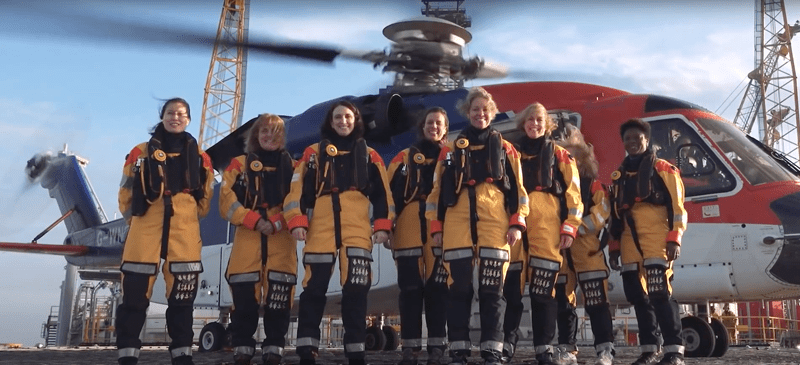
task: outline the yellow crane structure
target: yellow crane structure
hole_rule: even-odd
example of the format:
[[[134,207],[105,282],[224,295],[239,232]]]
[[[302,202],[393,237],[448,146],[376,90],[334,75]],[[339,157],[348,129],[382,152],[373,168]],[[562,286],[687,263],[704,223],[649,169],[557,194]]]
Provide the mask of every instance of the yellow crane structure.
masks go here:
[[[248,34],[249,0],[223,0],[223,6],[221,14],[215,43],[213,48],[211,62],[205,86],[199,137],[202,149],[207,149],[240,126],[244,107],[247,58],[247,48],[238,46],[247,43]]]
[[[755,126],[758,138],[766,145],[786,155],[790,161],[797,163],[800,158],[798,143],[800,139],[800,119],[798,115],[798,103],[796,74],[791,42],[792,38],[800,29],[800,24],[789,25],[783,0],[755,0],[755,69],[748,74],[749,84],[733,122],[746,134],[751,134]]]

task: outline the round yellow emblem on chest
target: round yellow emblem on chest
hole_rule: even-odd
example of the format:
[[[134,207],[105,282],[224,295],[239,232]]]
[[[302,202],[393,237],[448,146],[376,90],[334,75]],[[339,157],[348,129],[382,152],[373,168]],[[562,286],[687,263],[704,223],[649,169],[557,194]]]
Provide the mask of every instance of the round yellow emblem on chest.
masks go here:
[[[621,172],[618,170],[616,170],[612,172],[611,177],[612,180],[616,180],[620,178],[621,176]]]
[[[326,153],[330,156],[335,156],[338,154],[338,150],[335,146],[331,144],[326,147]]]
[[[167,156],[165,152],[159,149],[158,149],[153,152],[153,158],[160,162],[164,162],[165,161]]]
[[[420,164],[424,163],[425,159],[425,156],[421,153],[416,153],[413,158],[413,159],[415,163]]]
[[[255,160],[250,163],[250,167],[251,171],[259,171],[261,170],[263,166],[261,162],[256,160]]]
[[[469,142],[468,139],[464,138],[461,138],[457,140],[455,144],[457,148],[466,148],[469,146]]]

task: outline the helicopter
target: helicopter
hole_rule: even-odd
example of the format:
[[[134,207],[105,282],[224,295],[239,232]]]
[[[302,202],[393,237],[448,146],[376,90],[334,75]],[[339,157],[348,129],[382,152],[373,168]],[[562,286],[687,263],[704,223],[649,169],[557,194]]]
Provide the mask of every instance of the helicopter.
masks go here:
[[[791,217],[797,215],[798,171],[778,153],[745,136],[722,118],[694,104],[659,95],[633,94],[613,88],[573,82],[523,82],[485,86],[502,109],[492,124],[506,134],[513,135],[513,116],[531,102],[540,101],[557,121],[577,125],[595,146],[601,167],[601,177],[607,177],[625,155],[616,135],[620,124],[628,118],[641,117],[653,126],[653,146],[658,147],[659,157],[672,160],[681,168],[686,185],[690,225],[685,237],[684,255],[676,264],[675,296],[682,302],[732,301],[796,297],[800,291],[800,279],[792,270],[800,229]],[[482,76],[497,77],[507,72],[477,59],[456,58],[444,48],[404,45],[401,39],[395,52],[339,53],[349,57],[380,65],[387,71],[398,72],[398,83],[374,95],[345,97],[361,109],[368,127],[366,136],[371,146],[379,151],[386,161],[415,139],[410,129],[419,112],[430,106],[444,106],[451,119],[451,131],[456,134],[468,121],[456,112],[455,104],[467,94],[465,88],[447,88],[450,76],[466,79]],[[67,259],[84,267],[113,267],[114,259],[121,251],[124,228],[81,218],[85,221],[83,226],[73,226],[68,237],[71,252]],[[219,270],[203,272],[208,295],[198,295],[198,306],[226,306],[224,280],[219,280],[224,270],[218,263],[227,262],[223,243],[230,242],[230,229],[204,229],[204,256],[217,261]],[[396,275],[391,256],[377,247],[369,312],[391,314],[396,296]],[[318,139],[318,127],[323,114],[336,99],[313,106],[303,113],[287,118],[288,149],[295,154]],[[701,320],[686,327],[697,333],[697,347],[687,350],[687,355],[709,356],[728,346],[726,341],[717,342],[719,333],[713,322]],[[241,154],[239,138],[250,124],[246,124],[209,150],[216,169],[222,169],[230,157]],[[73,210],[64,222],[92,213],[91,194],[73,195],[74,184],[61,186],[63,195],[88,204],[83,208]],[[404,23],[408,26],[428,27],[442,33],[468,34],[444,22],[415,19]],[[618,275],[613,275],[610,296],[614,303],[625,304]],[[36,247],[0,246],[4,249],[19,249],[29,251],[56,249],[40,244]],[[445,61],[449,68],[443,75],[438,64]],[[206,239],[206,232],[215,232],[221,236]],[[72,205],[65,203],[61,213],[66,215]],[[738,208],[744,204],[752,208],[747,212]],[[336,305],[329,305],[327,310],[336,312]],[[338,288],[332,287],[330,294],[335,296]],[[214,227],[211,221],[203,227]]]

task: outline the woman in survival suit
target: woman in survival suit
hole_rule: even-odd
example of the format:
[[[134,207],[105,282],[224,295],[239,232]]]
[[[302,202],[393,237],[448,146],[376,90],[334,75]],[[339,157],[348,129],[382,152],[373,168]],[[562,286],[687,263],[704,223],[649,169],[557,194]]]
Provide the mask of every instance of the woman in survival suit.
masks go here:
[[[208,213],[214,178],[210,157],[198,147],[196,140],[185,130],[190,122],[189,103],[179,97],[165,101],[160,113],[161,122],[154,128],[150,140],[134,147],[128,155],[123,170],[123,177],[119,193],[119,208],[130,227],[124,247],[121,267],[123,299],[118,308],[115,323],[120,364],[137,364],[141,344],[139,335],[144,324],[155,278],[162,259],[168,306],[166,317],[168,332],[172,341],[169,348],[173,364],[193,364],[191,348],[193,340],[192,322],[193,304],[197,291],[197,279],[202,270],[199,219]]]
[[[503,293],[504,280],[509,264],[509,252],[521,237],[528,211],[528,202],[522,183],[518,152],[490,124],[497,113],[497,107],[491,96],[485,89],[478,87],[470,90],[458,109],[469,118],[470,123],[453,142],[442,148],[435,170],[434,186],[427,200],[426,217],[430,220],[432,237],[437,246],[442,245],[444,266],[449,272],[447,311],[448,334],[452,363],[465,364],[471,351],[468,325],[473,294],[473,267],[479,265],[478,294],[480,304],[481,330],[481,355],[486,364],[500,364],[503,347],[503,319],[506,303]]]
[[[363,138],[364,126],[358,107],[343,99],[332,105],[322,124],[321,141],[306,148],[294,171],[290,192],[284,203],[284,213],[289,229],[296,240],[305,242],[303,257],[305,272],[303,283],[304,290],[299,299],[299,318],[297,334],[297,350],[301,365],[314,364],[319,345],[320,333],[319,325],[326,305],[326,294],[336,258],[339,254],[342,301],[342,319],[345,331],[343,340],[346,356],[350,364],[364,365],[365,352],[367,296],[372,280],[371,269],[373,243],[387,243],[394,218],[394,208],[383,161],[378,153],[367,145]]]
[[[402,323],[401,334],[403,345],[403,358],[400,365],[417,365],[417,353],[422,349],[422,324],[423,302],[428,334],[427,339],[428,365],[438,365],[446,348],[446,321],[447,273],[443,266],[441,247],[434,247],[425,213],[427,197],[433,186],[433,172],[441,149],[446,140],[449,124],[446,112],[443,108],[433,107],[426,111],[418,126],[419,140],[393,158],[388,169],[392,194],[398,214],[392,242],[392,249],[398,272],[400,318]]]
[[[220,214],[237,227],[226,276],[232,292],[234,304],[230,326],[235,364],[249,364],[255,352],[255,342],[253,335],[258,327],[259,305],[264,304],[264,326],[265,338],[261,346],[263,364],[276,365],[281,362],[285,345],[297,272],[296,242],[287,229],[283,216],[283,202],[289,191],[294,166],[294,162],[285,148],[285,128],[283,119],[273,114],[261,114],[245,136],[245,154],[232,159],[228,167],[224,170],[220,192]]]

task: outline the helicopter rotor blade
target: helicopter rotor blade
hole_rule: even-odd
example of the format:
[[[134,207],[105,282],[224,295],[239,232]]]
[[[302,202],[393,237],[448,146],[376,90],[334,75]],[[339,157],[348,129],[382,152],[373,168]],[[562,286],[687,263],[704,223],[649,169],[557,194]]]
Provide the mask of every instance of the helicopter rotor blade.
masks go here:
[[[485,60],[481,60],[480,66],[475,74],[475,78],[490,79],[499,79],[504,78],[508,75],[509,71],[508,67],[502,64],[490,61]]]

